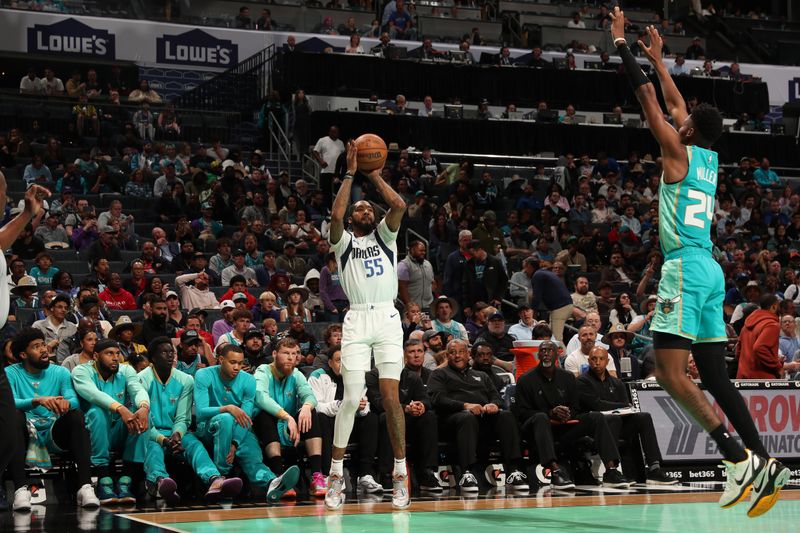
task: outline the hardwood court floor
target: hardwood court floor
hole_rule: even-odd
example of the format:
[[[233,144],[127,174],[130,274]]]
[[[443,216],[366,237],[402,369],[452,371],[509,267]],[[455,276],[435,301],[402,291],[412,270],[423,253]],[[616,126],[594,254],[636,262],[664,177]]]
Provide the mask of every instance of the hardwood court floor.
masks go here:
[[[597,532],[718,532],[733,533],[751,530],[770,533],[797,531],[800,523],[800,490],[785,489],[779,503],[767,514],[756,519],[746,517],[747,501],[730,510],[721,510],[717,505],[719,484],[695,484],[663,488],[636,486],[629,490],[582,486],[573,493],[545,489],[521,496],[508,496],[491,492],[472,498],[463,498],[456,494],[435,498],[415,498],[409,511],[393,512],[389,501],[350,500],[340,512],[326,512],[320,501],[274,506],[245,506],[148,511],[116,515],[118,519],[138,522],[127,527],[131,531],[149,531],[135,526],[150,526],[153,532],[160,530],[194,533],[217,533],[266,531],[284,533],[367,533],[380,532],[403,533],[450,533],[496,529],[496,533],[537,530],[542,531]]]

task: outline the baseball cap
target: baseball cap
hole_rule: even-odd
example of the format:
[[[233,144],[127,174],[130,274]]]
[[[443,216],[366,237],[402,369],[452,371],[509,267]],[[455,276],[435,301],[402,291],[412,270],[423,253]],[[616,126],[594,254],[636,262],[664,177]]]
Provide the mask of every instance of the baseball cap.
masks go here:
[[[181,334],[180,339],[181,344],[190,344],[196,342],[201,342],[201,339],[197,331],[188,329]]]
[[[248,299],[246,295],[244,293],[238,292],[233,295],[232,300],[234,303],[238,301],[243,300],[247,301]]]
[[[178,294],[174,291],[168,291],[166,295],[166,299],[168,299],[172,297],[177,298],[179,298]]]
[[[284,249],[291,247],[296,247],[296,244],[292,241],[286,241],[283,246],[283,250]]]
[[[264,338],[264,337],[263,333],[259,330],[255,329],[250,329],[245,333],[243,337],[243,341],[245,342],[251,338],[254,337],[258,337],[262,339]]]
[[[235,308],[235,303],[231,300],[224,300],[221,304],[220,309],[222,310],[230,308],[232,309]]]
[[[438,330],[430,329],[424,332],[422,338],[423,341],[427,341],[431,339],[433,337],[439,334]]]
[[[496,312],[494,313],[488,317],[488,320],[504,320],[504,317],[502,313],[500,312]]]
[[[243,249],[236,249],[233,253],[232,255],[235,257],[238,256],[244,256],[246,255]]]

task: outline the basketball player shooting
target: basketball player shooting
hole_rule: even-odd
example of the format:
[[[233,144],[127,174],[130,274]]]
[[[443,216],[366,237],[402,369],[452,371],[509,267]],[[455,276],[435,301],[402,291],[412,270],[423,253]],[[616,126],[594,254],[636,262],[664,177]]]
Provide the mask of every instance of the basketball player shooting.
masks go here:
[[[398,287],[396,270],[397,256],[396,238],[406,206],[404,201],[381,177],[381,167],[372,171],[367,176],[390,208],[385,217],[377,224],[372,204],[362,200],[353,205],[349,221],[353,232],[345,230],[344,219],[350,199],[353,178],[358,168],[358,150],[354,141],[347,145],[347,171],[333,204],[331,219],[330,242],[337,261],[342,287],[351,305],[344,319],[342,335],[342,370],[344,394],[335,422],[331,469],[325,503],[328,510],[340,509],[344,502],[343,459],[353,426],[355,415],[365,391],[365,373],[370,370],[370,357],[373,352],[380,378],[379,383],[383,407],[386,413],[388,430],[394,453],[392,506],[397,509],[408,508],[410,501],[407,486],[407,470],[405,456],[405,419],[399,400],[398,385],[403,364],[402,333],[401,319],[394,305]]]
[[[724,457],[727,479],[719,504],[724,508],[733,507],[752,493],[748,516],[755,517],[767,512],[776,502],[781,488],[789,481],[790,471],[769,455],[762,443],[744,400],[728,378],[724,355],[724,344],[727,340],[722,310],[725,291],[724,276],[720,267],[711,255],[712,245],[710,235],[717,184],[718,156],[710,148],[722,133],[722,118],[717,108],[701,103],[688,115],[686,104],[662,61],[662,38],[653,26],[647,28],[650,46],[639,40],[639,45],[653,66],[659,78],[664,99],[677,131],[665,120],[653,86],[635,60],[626,42],[624,31],[624,13],[616,6],[612,15],[612,37],[648,123],[661,148],[663,171],[659,188],[659,234],[664,260],[658,291],[658,303],[651,327],[656,359],[656,377],[661,386],[710,433]],[[727,431],[704,394],[686,375],[689,352],[693,354],[703,385],[713,396],[747,447],[743,448]]]

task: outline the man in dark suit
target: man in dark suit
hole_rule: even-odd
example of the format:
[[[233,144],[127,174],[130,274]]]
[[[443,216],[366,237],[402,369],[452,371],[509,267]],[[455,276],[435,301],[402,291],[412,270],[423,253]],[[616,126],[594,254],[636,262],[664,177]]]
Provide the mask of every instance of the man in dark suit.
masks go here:
[[[609,355],[605,348],[598,346],[591,349],[589,357],[589,371],[576,378],[580,405],[583,410],[591,412],[600,411],[628,410],[631,406],[626,387],[621,380],[611,375],[607,370]],[[679,481],[668,478],[660,468],[661,456],[651,415],[641,412],[621,415],[613,414],[606,417],[612,432],[631,446],[637,446],[640,441],[647,465],[646,476],[646,484],[659,485],[674,485]]]
[[[556,439],[565,447],[571,447],[579,437],[591,436],[606,467],[602,485],[617,488],[628,488],[631,484],[618,469],[620,457],[616,442],[604,416],[598,412],[581,413],[575,377],[571,373],[556,366],[557,348],[554,342],[545,341],[540,344],[538,354],[540,364],[522,376],[517,383],[514,402],[512,408],[529,443],[535,443],[536,451],[541,465],[551,470],[551,486],[561,489],[571,489],[575,486],[567,472],[561,468],[556,459],[555,443]]]

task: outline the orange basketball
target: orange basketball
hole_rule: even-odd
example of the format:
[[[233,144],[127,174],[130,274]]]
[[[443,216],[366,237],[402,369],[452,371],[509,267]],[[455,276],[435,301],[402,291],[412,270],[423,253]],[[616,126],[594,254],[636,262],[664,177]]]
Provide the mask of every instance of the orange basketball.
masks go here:
[[[385,142],[378,136],[374,134],[363,134],[355,140],[358,151],[357,159],[358,163],[358,169],[363,172],[367,173],[383,167],[387,158],[388,151]]]

